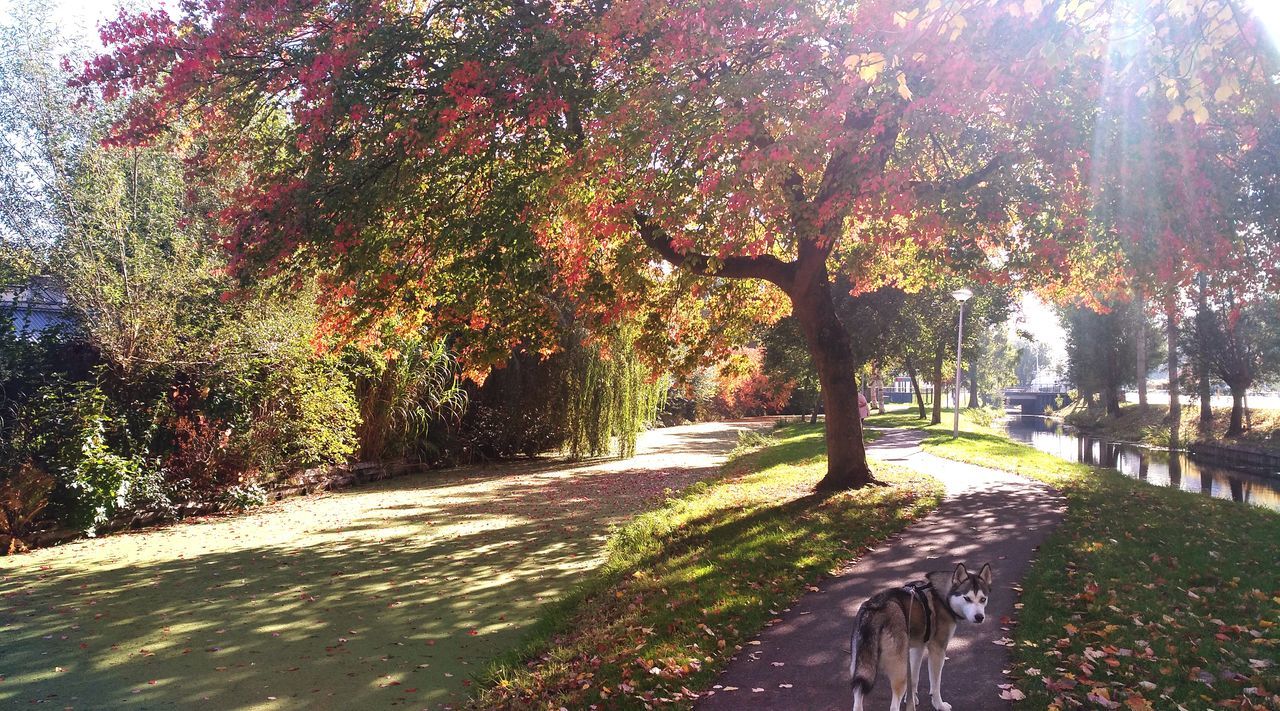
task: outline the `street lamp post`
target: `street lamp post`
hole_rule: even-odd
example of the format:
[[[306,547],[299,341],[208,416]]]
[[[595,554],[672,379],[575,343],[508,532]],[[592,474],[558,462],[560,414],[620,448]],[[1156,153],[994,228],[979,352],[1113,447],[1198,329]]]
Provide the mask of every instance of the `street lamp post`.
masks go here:
[[[956,371],[954,397],[953,438],[958,437],[959,431],[960,390],[961,384],[961,349],[963,332],[964,303],[973,296],[973,291],[963,287],[951,292],[952,297],[958,301],[960,305],[957,336],[957,350]]]

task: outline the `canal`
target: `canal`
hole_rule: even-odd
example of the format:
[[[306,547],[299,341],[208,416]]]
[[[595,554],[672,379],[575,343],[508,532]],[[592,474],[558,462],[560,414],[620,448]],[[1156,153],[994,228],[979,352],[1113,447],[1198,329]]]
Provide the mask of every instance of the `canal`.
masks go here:
[[[1158,486],[1168,486],[1219,498],[1280,510],[1280,472],[1252,471],[1235,467],[1224,467],[1183,452],[1149,448],[1090,435],[1082,435],[1048,418],[1028,415],[1011,415],[1006,421],[1006,428],[1011,439],[1030,444],[1037,449],[1071,461],[1112,468],[1127,476]]]

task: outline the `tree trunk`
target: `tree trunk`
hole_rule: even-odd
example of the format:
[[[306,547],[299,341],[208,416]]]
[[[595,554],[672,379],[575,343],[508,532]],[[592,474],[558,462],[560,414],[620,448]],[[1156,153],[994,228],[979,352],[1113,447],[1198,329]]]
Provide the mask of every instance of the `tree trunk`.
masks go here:
[[[1136,359],[1136,378],[1139,408],[1144,410],[1148,407],[1147,390],[1147,376],[1149,369],[1147,358],[1147,320],[1145,299],[1140,288],[1135,293],[1135,316],[1136,326],[1135,337]]]
[[[1207,302],[1206,276],[1202,273],[1198,277],[1198,297],[1196,333],[1197,367],[1198,387],[1200,402],[1199,422],[1206,428],[1212,425],[1211,382],[1211,367],[1209,353],[1209,328],[1211,315]]]
[[[976,408],[980,407],[977,384],[978,380],[978,369],[976,359],[971,357],[969,371],[969,391],[968,408]]]
[[[821,404],[822,393],[821,388],[817,388],[815,392],[815,398],[809,424],[816,424]]]
[[[912,360],[909,357],[905,362],[915,396],[920,419],[925,419],[927,415],[925,403]]]
[[[1121,391],[1122,387],[1121,368],[1120,341],[1123,337],[1123,322],[1118,316],[1114,319],[1108,318],[1106,322],[1109,326],[1105,332],[1108,340],[1103,346],[1105,348],[1103,381],[1100,392],[1107,415],[1118,418],[1121,414]]]
[[[933,385],[934,391],[931,424],[941,424],[941,410],[943,391],[943,374],[944,348],[939,346],[936,351],[934,360],[933,377]]]
[[[1167,333],[1168,343],[1168,379],[1170,440],[1170,448],[1178,448],[1180,439],[1180,429],[1181,407],[1179,395],[1178,360],[1178,346],[1177,300],[1175,294],[1169,294],[1166,298]]]
[[[1109,385],[1103,389],[1102,396],[1106,413],[1112,417],[1119,417],[1121,414],[1121,409],[1119,389],[1116,385]]]
[[[854,374],[856,369],[846,329],[837,316],[831,294],[829,280],[824,273],[804,286],[798,286],[791,294],[794,314],[805,336],[815,369],[818,373],[824,405],[828,469],[817,489],[828,491],[862,487],[874,482],[866,458],[858,403],[858,389]]]
[[[1205,427],[1211,426],[1212,422],[1211,386],[1210,375],[1207,367],[1204,367],[1198,375],[1199,417],[1199,422]]]
[[[1235,437],[1239,436],[1245,432],[1244,421],[1244,394],[1247,388],[1231,385],[1231,392],[1233,400],[1229,427],[1226,433],[1226,437]]]

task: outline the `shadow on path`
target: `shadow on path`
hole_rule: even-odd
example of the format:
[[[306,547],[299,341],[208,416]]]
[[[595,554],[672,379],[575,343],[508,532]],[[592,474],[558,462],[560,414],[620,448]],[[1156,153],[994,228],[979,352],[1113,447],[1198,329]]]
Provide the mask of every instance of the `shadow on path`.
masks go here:
[[[862,602],[877,591],[915,579],[932,570],[949,570],[959,561],[975,567],[990,561],[996,578],[985,624],[962,623],[951,643],[942,682],[943,696],[957,711],[1008,708],[1010,704],[998,698],[998,684],[1007,683],[1002,672],[1009,667],[1008,648],[997,641],[1008,637],[1020,583],[1040,543],[1061,520],[1063,500],[1046,486],[1015,475],[935,457],[919,450],[924,434],[917,430],[890,430],[868,448],[871,456],[926,472],[947,484],[947,498],[934,513],[847,567],[837,575],[818,584],[819,591],[806,594],[758,637],[759,645],[746,646],[716,682],[720,688],[697,704],[700,710],[791,709],[810,711],[848,708],[851,701],[849,681],[849,644],[853,618]],[[890,693],[882,674],[866,704],[868,709],[888,709]],[[920,683],[921,709],[929,709],[928,681]]]

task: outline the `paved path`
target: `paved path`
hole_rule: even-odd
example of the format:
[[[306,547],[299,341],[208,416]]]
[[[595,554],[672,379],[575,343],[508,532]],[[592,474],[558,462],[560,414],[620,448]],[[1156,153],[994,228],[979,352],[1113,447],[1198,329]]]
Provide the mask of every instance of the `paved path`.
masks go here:
[[[552,460],[474,467],[402,477],[346,490],[284,500],[240,516],[225,516],[71,544],[0,559],[0,709],[39,703],[78,709],[160,708],[371,709],[394,706],[437,707],[466,698],[470,674],[495,654],[515,646],[540,613],[542,604],[565,593],[599,563],[611,525],[655,504],[665,493],[716,473],[744,427],[768,427],[769,420],[744,423],[711,423],[654,430],[641,435],[636,458],[572,463]]]
[[[810,711],[850,708],[848,656],[852,620],[861,602],[878,590],[921,577],[930,570],[950,570],[957,561],[975,568],[990,561],[995,573],[994,591],[987,607],[987,623],[976,625],[962,623],[951,643],[943,678],[943,698],[957,711],[1009,708],[998,696],[997,684],[1006,683],[1002,670],[1010,668],[1008,649],[996,641],[1007,637],[1020,583],[1039,544],[1061,519],[1062,499],[1045,485],[1012,474],[935,457],[918,448],[924,433],[917,430],[890,430],[869,448],[871,456],[921,470],[945,482],[948,496],[935,512],[853,563],[841,573],[817,585],[820,589],[802,597],[757,639],[761,644],[746,647],[716,682],[721,688],[697,704],[703,711],[758,709]],[[889,686],[882,674],[866,706],[872,711],[889,708]],[[920,709],[930,709],[927,678],[920,685]]]

